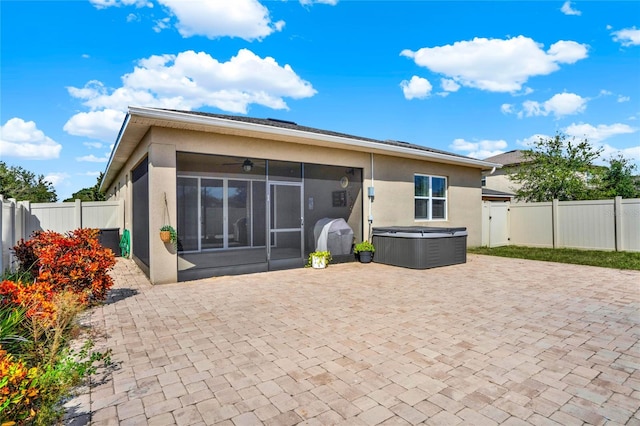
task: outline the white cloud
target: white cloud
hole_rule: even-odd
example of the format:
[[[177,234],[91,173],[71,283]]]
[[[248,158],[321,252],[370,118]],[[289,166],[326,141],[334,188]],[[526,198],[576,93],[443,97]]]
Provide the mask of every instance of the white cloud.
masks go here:
[[[106,109],[98,111],[82,112],[74,115],[64,125],[63,130],[72,135],[88,137],[104,141],[110,141],[114,140],[121,126],[126,114],[122,111],[111,109]]]
[[[50,182],[53,186],[58,186],[70,177],[70,175],[66,173],[62,172],[51,172],[53,173],[46,174],[44,177],[45,180]]]
[[[283,97],[298,99],[310,97],[317,93],[310,83],[300,78],[288,64],[280,65],[271,57],[260,58],[248,49],[242,49],[227,62],[220,62],[205,52],[184,51],[176,55],[158,55],[140,60],[134,70],[122,77],[123,86],[112,90],[106,87],[99,81],[90,81],[83,88],[68,87],[70,95],[81,100],[92,111],[75,114],[63,128],[71,134],[113,141],[129,105],[140,105],[165,108],[191,110],[207,106],[230,112],[246,114],[250,104],[256,104],[275,109],[289,109]]]
[[[628,96],[618,95],[617,102],[621,103],[630,101],[631,98]]]
[[[88,147],[91,148],[99,149],[102,148],[103,144],[99,142],[84,142],[83,145]]]
[[[0,126],[0,151],[3,157],[15,157],[27,159],[55,159],[59,157],[62,145],[56,142],[39,130],[34,121],[25,121],[20,118],[11,118],[2,126]]]
[[[441,86],[445,91],[450,92],[454,92],[458,91],[461,86],[453,80],[451,79],[443,79],[445,78],[441,79]]]
[[[607,144],[602,145],[603,150],[601,156],[601,160],[607,160],[620,154],[625,158],[635,163],[640,165],[640,145],[619,149]]]
[[[592,144],[598,143],[614,136],[624,134],[630,134],[636,132],[638,129],[632,127],[626,124],[616,123],[609,125],[605,125],[603,124],[595,126],[583,123],[579,124],[572,123],[571,125],[564,129],[564,131],[568,136],[572,136],[580,139],[585,138]]]
[[[432,89],[432,85],[427,79],[413,75],[410,81],[404,80],[400,83],[405,99],[410,100],[415,98],[420,99],[427,98],[430,94]]]
[[[172,21],[175,21],[175,27],[183,37],[202,36],[212,39],[223,37],[237,37],[249,41],[262,39],[277,31],[281,31],[286,23],[282,21],[272,22],[268,9],[257,0],[199,0],[195,1],[175,0],[156,0],[170,16],[155,20],[154,31],[159,32],[172,26]],[[93,5],[100,10],[109,7],[134,6],[138,8],[147,7],[153,7],[153,2],[146,0],[90,0]],[[302,4],[321,3],[336,5],[338,0],[300,0]],[[127,22],[140,20],[137,16],[130,13],[127,17]]]
[[[221,0],[199,1],[169,0],[157,0],[160,4],[166,7],[177,19],[176,28],[183,37],[202,36],[212,39],[223,37],[238,37],[248,41],[255,40],[260,40],[276,31],[280,31],[284,25],[284,21],[272,22],[269,15],[269,10],[257,0]]]
[[[338,2],[338,0],[299,0],[301,5],[311,5],[315,3],[320,4],[325,4],[335,6]]]
[[[505,103],[506,104],[502,104],[500,109],[503,114],[509,114],[514,112],[513,106],[514,105]]]
[[[614,41],[619,42],[624,46],[631,46],[640,45],[640,29],[638,29],[634,26],[635,27],[615,31],[612,33]]]
[[[534,101],[527,101],[523,102],[523,110],[527,117],[534,116],[549,116],[547,115],[552,114],[559,118],[568,115],[572,115],[584,112],[588,99],[572,93],[563,93],[555,95],[548,100],[542,103]]]
[[[455,151],[467,151],[466,155],[475,158],[486,158],[503,153],[507,146],[507,142],[503,140],[483,140],[475,142],[470,142],[460,138],[454,140],[452,144],[448,146]]]
[[[146,0],[90,0],[90,2],[95,7],[99,9],[103,9],[109,7],[134,6],[138,8],[147,7],[153,7],[153,5],[150,1]]]
[[[570,0],[568,0],[562,5],[561,10],[563,14],[567,15],[580,16],[582,12],[573,8],[572,8]]]
[[[106,163],[108,161],[109,157],[109,153],[107,153],[107,155],[103,157],[96,157],[96,156],[92,154],[80,157],[76,157],[76,161],[83,162],[85,162]]]
[[[167,17],[168,18],[164,18],[156,20],[155,23],[154,27],[151,29],[157,33],[161,32],[163,30],[167,29],[171,27],[171,19]]]
[[[535,134],[529,137],[528,137],[521,140],[517,140],[516,143],[526,149],[530,149],[534,147],[536,142],[537,142],[541,139],[548,139],[551,137],[550,136],[543,134]]]
[[[549,74],[559,69],[561,64],[571,64],[587,57],[588,46],[572,41],[559,41],[551,45],[546,52],[541,49],[542,45],[527,37],[519,36],[504,40],[500,39],[475,38],[470,41],[460,41],[453,44],[420,49],[415,52],[407,49],[402,51],[401,55],[411,58],[419,65],[446,76],[463,86],[494,92],[516,92],[522,89],[524,83],[531,77]]]

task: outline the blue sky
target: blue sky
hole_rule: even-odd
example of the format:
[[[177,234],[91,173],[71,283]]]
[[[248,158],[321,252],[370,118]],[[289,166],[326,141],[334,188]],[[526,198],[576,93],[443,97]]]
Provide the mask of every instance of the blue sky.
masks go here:
[[[619,151],[640,166],[640,2],[634,1],[491,1],[439,1],[276,0],[150,0],[0,1],[1,28],[0,79],[0,160],[46,176],[54,185],[60,200],[94,183],[99,172],[103,171],[129,105],[192,110],[290,120],[299,124],[371,138],[401,140],[478,158],[527,147],[531,140],[561,132],[604,148],[604,159]]]

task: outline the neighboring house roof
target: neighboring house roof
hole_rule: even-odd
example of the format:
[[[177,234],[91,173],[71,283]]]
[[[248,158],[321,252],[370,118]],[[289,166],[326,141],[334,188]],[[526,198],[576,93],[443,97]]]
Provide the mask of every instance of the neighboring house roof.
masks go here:
[[[483,159],[489,162],[498,163],[504,166],[516,165],[521,164],[524,160],[524,152],[521,150],[513,150],[507,152],[490,157]]]
[[[399,141],[381,140],[350,135],[342,133],[302,126],[290,121],[271,119],[262,119],[243,116],[234,116],[201,112],[139,107],[130,107],[119,133],[101,184],[101,190],[108,188],[150,127],[162,127],[211,132],[313,145],[339,148],[372,153],[419,159],[488,170],[501,165],[490,161],[480,160],[422,146]]]
[[[499,191],[487,188],[482,188],[482,196],[500,197],[509,198],[515,197],[515,194],[501,191]]]

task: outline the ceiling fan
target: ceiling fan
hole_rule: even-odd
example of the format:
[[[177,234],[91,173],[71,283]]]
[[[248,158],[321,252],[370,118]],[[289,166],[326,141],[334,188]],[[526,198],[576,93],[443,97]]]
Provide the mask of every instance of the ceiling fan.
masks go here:
[[[243,162],[223,163],[223,165],[241,165],[243,171],[245,172],[249,172],[253,169],[254,165],[254,164],[251,160],[247,158]]]

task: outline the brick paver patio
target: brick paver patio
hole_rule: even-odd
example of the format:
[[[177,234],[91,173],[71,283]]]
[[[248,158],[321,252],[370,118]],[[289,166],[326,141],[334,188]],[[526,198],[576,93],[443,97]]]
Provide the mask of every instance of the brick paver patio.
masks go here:
[[[242,425],[343,424],[347,425],[464,424],[546,425],[619,424],[640,425],[640,272],[470,255],[466,264],[420,271],[375,264],[339,264],[324,270],[302,269],[152,286],[130,260],[119,260],[113,273],[116,281],[109,303],[92,311],[92,327],[103,335],[97,342],[99,349],[111,347],[116,367],[103,381],[68,403],[68,424],[121,425]]]

